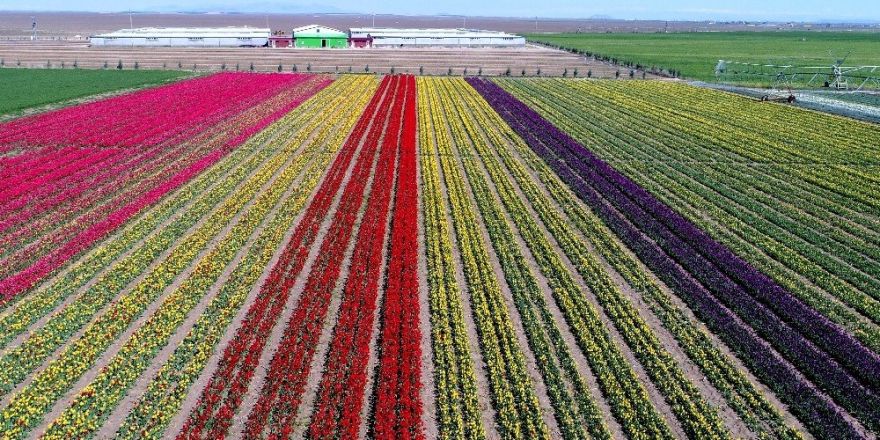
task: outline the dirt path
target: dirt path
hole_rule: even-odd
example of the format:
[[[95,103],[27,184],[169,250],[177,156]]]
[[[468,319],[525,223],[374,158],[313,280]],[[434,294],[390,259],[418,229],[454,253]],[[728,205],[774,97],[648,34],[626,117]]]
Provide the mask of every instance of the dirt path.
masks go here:
[[[166,287],[163,291],[147,308],[104,352],[88,371],[81,376],[64,396],[56,401],[52,409],[34,431],[39,432],[44,432],[51,422],[55,419],[72,403],[79,391],[93,381],[101,371],[116,355],[134,333],[147,322],[150,318],[163,304],[167,297],[177,290],[185,280],[191,276],[199,261],[214,250],[219,239],[228,235],[244,214],[250,210],[256,202],[260,194],[277,181],[285,166],[280,166],[255,195],[230,220],[211,240],[209,245],[202,249],[193,261],[181,274],[177,276],[172,284]],[[203,297],[197,307],[202,312],[207,305],[209,300]],[[286,159],[285,164],[289,164],[297,154],[292,154]],[[194,321],[198,317],[191,315],[188,319]],[[210,294],[216,294],[217,289],[212,288]],[[226,270],[231,272],[231,268]]]
[[[510,68],[510,76],[521,76],[524,69],[529,76],[537,75],[539,68],[542,76],[561,76],[565,69],[570,76],[578,68],[580,77],[585,77],[589,70],[594,78],[615,78],[615,72],[620,72],[620,78],[628,78],[628,69],[564,51],[532,45],[520,48],[386,48],[317,50],[311,49],[233,48],[127,47],[86,47],[82,45],[58,43],[50,44],[20,44],[0,41],[0,58],[6,59],[8,65],[20,62],[22,67],[45,68],[48,60],[56,67],[62,62],[69,64],[76,60],[80,68],[102,68],[105,62],[112,66],[121,61],[125,69],[131,69],[136,61],[141,69],[193,69],[217,71],[225,64],[227,70],[249,70],[252,62],[256,71],[276,71],[280,63],[284,71],[291,71],[294,64],[301,71],[324,72],[363,72],[389,73],[393,67],[397,73],[423,73],[434,75],[446,75],[451,68],[456,75],[464,74],[466,68],[469,74],[502,75]]]

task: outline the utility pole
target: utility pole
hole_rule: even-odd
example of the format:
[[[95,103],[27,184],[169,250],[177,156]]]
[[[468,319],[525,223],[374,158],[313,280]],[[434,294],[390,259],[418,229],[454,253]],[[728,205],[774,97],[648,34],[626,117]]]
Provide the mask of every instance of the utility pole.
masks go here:
[[[535,20],[535,30],[537,33],[538,29],[538,18],[536,15]]]
[[[131,7],[129,11],[130,26],[130,30],[134,29],[133,28],[133,23],[132,12]]]
[[[36,39],[36,23],[35,16],[31,16],[32,24],[32,36],[31,41],[35,41]]]

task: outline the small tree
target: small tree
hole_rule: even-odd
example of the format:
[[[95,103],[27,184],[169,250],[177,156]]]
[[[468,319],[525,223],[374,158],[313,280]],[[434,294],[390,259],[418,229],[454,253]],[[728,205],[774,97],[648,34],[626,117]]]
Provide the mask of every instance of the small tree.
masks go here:
[[[225,71],[227,67],[225,62],[223,62],[220,67],[221,71]]]
[[[477,75],[479,76],[482,76],[482,67],[480,67],[479,69],[478,67],[478,71]]]
[[[167,63],[165,62],[163,62],[163,66],[162,67],[163,69],[167,69]]]
[[[521,76],[525,77],[526,75],[526,70],[524,69],[522,69],[521,74]]]
[[[182,70],[182,63],[183,62],[179,61],[177,66],[178,70]]]
[[[352,73],[353,70],[351,69],[353,69],[351,65],[348,68],[348,72],[351,73]]]
[[[118,71],[123,69],[123,64],[121,60],[119,60],[116,67]]]
[[[65,67],[65,63],[63,60],[61,63],[61,69],[64,69]]]
[[[539,67],[536,72],[536,76],[540,77],[541,75],[541,70]]]
[[[20,60],[16,60],[16,66],[20,66],[19,67],[21,66],[21,62]],[[106,67],[106,61],[105,63],[105,69]]]
[[[311,72],[312,68],[311,64],[309,63],[308,63],[306,68],[307,72]]]
[[[592,73],[591,68],[589,71],[588,69],[587,76],[589,78],[593,77],[592,76]]]
[[[51,62],[52,61],[47,60],[46,68],[49,69],[52,67]]]
[[[235,69],[236,71],[240,71],[240,63],[236,63]]]
[[[5,60],[2,58],[0,58],[0,67],[6,66],[5,65]]]
[[[139,69],[139,62],[136,61],[134,64],[134,69],[137,70]]]
[[[74,63],[73,61],[73,67],[74,69],[78,69],[79,68],[78,64],[78,60],[75,59]]]
[[[424,68],[425,67],[421,66],[419,68],[419,74],[422,75],[424,74]]]
[[[449,68],[448,69],[447,75],[450,76],[452,75],[452,69],[451,67]]]
[[[337,66],[339,65],[335,66],[335,73],[338,73],[339,71],[339,66]]]
[[[369,70],[369,65],[365,65],[364,71],[367,72],[369,72],[370,68]]]
[[[567,77],[568,73],[568,69],[566,68],[565,68],[562,74],[563,77]]]
[[[253,62],[250,62],[249,69],[252,73],[255,69],[255,67]]]
[[[618,69],[615,73],[615,78],[618,79],[619,79],[620,75],[620,71]]]
[[[393,65],[390,69],[390,74],[393,74],[391,75],[395,74],[395,68]]]
[[[279,72],[279,73],[283,71],[283,67],[281,63],[279,63],[279,65],[277,67],[277,72]]]
[[[467,76],[468,72],[468,69],[466,68],[464,68],[463,73],[464,76]]]
[[[576,67],[573,71],[573,77],[577,77],[579,73],[577,68]]]
[[[509,77],[511,75],[511,71],[510,67],[508,67],[505,72],[504,75]]]
[[[293,64],[292,68],[292,72],[297,72],[298,70],[298,68],[296,64]]]
[[[108,69],[108,63],[106,60],[103,64],[103,68],[102,66],[103,69]]]
[[[644,71],[642,71],[642,75],[641,73],[642,79],[646,79],[646,72]]]
[[[631,69],[629,72],[629,75],[630,79],[633,79],[635,74],[634,70]]]

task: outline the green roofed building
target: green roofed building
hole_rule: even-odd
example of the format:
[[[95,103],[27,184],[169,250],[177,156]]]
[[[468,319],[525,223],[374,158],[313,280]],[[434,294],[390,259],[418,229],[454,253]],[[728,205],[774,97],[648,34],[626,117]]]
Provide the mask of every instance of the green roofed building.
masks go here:
[[[293,29],[292,34],[295,48],[344,48],[348,47],[348,34],[334,28],[318,25],[309,25]]]

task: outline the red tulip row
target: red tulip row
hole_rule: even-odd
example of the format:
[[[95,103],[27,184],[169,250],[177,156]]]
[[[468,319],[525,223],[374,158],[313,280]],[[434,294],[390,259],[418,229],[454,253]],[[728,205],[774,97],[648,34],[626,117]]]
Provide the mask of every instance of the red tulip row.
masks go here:
[[[38,146],[133,146],[156,145],[178,137],[194,127],[214,126],[232,114],[237,114],[277,94],[282,90],[301,81],[304,77],[299,75],[228,73],[220,73],[90,103],[16,120],[0,126],[0,151],[17,146],[31,147]]]
[[[344,255],[348,247],[361,208],[377,150],[381,161],[388,156],[385,150],[397,148],[396,142],[400,124],[399,117],[402,106],[402,81],[397,77],[391,77],[390,104],[383,106],[374,121],[340,201],[329,230],[326,234],[293,314],[286,324],[283,335],[269,366],[269,370],[258,399],[248,418],[245,437],[256,438],[268,429],[270,439],[275,437],[288,438],[292,431],[298,408],[302,398],[312,362],[332,296],[345,260]],[[379,139],[386,131],[385,120],[389,121],[385,140],[379,149]],[[375,180],[373,184],[381,187],[390,183]],[[372,202],[368,208],[379,209]],[[374,193],[370,193],[370,200],[375,200]],[[380,243],[384,236],[384,232],[378,239]],[[370,221],[365,213],[365,222]],[[370,228],[369,222],[364,227]]]
[[[390,202],[396,173],[395,169],[400,143],[400,131],[406,106],[402,99],[412,99],[407,88],[402,95],[399,87],[408,87],[410,82],[407,77],[400,81],[396,98],[386,130],[367,208],[360,226],[350,266],[350,274],[346,281],[339,312],[320,385],[309,433],[311,438],[354,438],[358,436],[367,378],[367,363],[369,359],[369,345],[373,337],[372,331],[381,272],[384,265],[384,242]],[[392,211],[397,216],[396,205]]]
[[[334,161],[328,173],[286,246],[278,262],[273,267],[258,296],[248,310],[242,325],[236,332],[235,336],[225,348],[217,368],[177,437],[181,439],[209,437],[214,438],[223,437],[231,424],[233,416],[238,409],[250,383],[270,333],[288,298],[294,283],[304,266],[310,249],[318,235],[320,227],[339,191],[347,170],[360,144],[383,101],[390,82],[386,78],[377,91]]]
[[[17,294],[30,288],[73,256],[87,249],[127,220],[218,160],[248,137],[305,100],[329,83],[327,78],[305,75],[293,75],[294,79],[254,80],[272,90],[273,96],[256,93],[260,100],[245,99],[247,107],[231,106],[220,115],[227,121],[214,128],[213,122],[179,129],[187,138],[179,143],[168,142],[152,147],[122,150],[113,159],[112,166],[100,161],[85,170],[52,176],[51,172],[35,178],[26,184],[29,190],[21,193],[41,193],[42,199],[29,198],[24,202],[13,199],[2,214],[9,214],[0,225],[9,230],[18,225],[16,232],[0,237],[7,252],[0,261],[0,272],[3,276],[0,286],[5,295],[0,302],[5,302]],[[139,117],[119,118],[118,123],[123,126]],[[199,114],[202,102],[189,102]],[[33,151],[35,155],[43,155],[45,148]],[[104,154],[100,149],[91,148],[97,156]],[[181,92],[179,99],[188,99],[188,94]],[[5,126],[0,126],[0,133],[11,130]],[[168,87],[179,89],[179,83]],[[202,91],[207,96],[213,96],[207,91]],[[206,99],[213,104],[214,97]],[[280,83],[281,87],[268,86]]]
[[[377,378],[374,424],[374,439],[424,439],[421,420],[421,402],[419,395],[421,388],[421,355],[419,321],[418,242],[418,189],[416,173],[416,87],[414,77],[407,77],[407,90],[395,206],[391,236],[391,244],[385,294],[380,352],[380,367]]]

